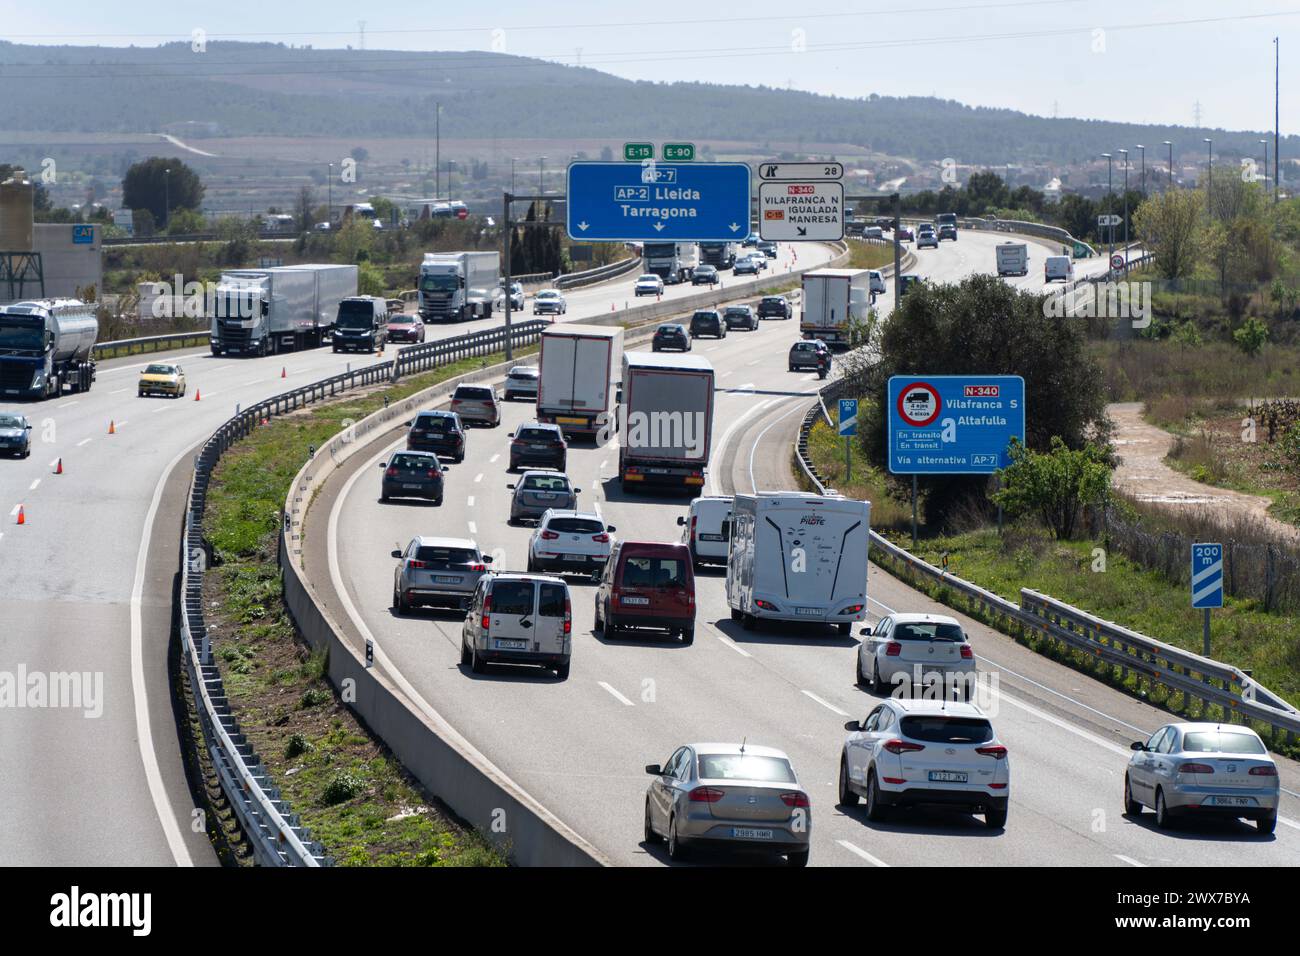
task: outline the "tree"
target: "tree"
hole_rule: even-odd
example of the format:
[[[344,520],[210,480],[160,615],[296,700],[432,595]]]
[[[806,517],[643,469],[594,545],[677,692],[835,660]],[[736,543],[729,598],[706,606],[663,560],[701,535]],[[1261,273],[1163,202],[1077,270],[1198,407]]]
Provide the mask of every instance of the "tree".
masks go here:
[[[168,212],[184,209],[198,210],[206,190],[197,174],[181,160],[172,158],[152,157],[129,167],[122,181],[124,206],[133,209],[149,209],[155,222],[165,227]]]
[[[1247,356],[1254,357],[1261,351],[1269,336],[1268,328],[1254,316],[1248,318],[1244,325],[1233,332],[1233,338],[1235,343]]]
[[[166,235],[191,235],[204,232],[207,223],[204,218],[197,210],[189,209],[177,209],[172,211],[171,219],[166,225]]]
[[[1208,251],[1212,238],[1204,222],[1204,200],[1201,194],[1193,190],[1173,189],[1152,197],[1142,204],[1134,218],[1137,235],[1154,254],[1156,267],[1162,278],[1173,280],[1192,276],[1199,259]]]
[[[295,203],[294,214],[299,232],[307,232],[311,230],[316,221],[315,208],[316,201],[313,189],[305,183],[300,189]]]
[[[1034,512],[1059,541],[1073,537],[1083,506],[1104,502],[1109,490],[1111,473],[1103,451],[1090,443],[1077,450],[1070,450],[1059,436],[1052,436],[1048,453],[1036,452],[1014,441],[1010,450],[1012,465],[999,471],[1003,486],[991,496],[1013,517]]]

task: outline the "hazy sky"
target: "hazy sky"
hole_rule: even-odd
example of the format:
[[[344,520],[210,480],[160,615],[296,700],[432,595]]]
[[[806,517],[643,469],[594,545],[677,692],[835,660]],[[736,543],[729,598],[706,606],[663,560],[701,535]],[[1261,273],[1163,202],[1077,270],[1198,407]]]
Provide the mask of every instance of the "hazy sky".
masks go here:
[[[210,37],[340,47],[359,43],[358,19],[365,19],[367,49],[435,50],[492,50],[582,64],[629,78],[775,85],[837,95],[935,95],[977,105],[1007,107],[1038,114],[1192,125],[1198,100],[1204,125],[1234,129],[1272,129],[1273,36],[1282,37],[1282,132],[1299,104],[1286,98],[1300,80],[1300,0],[905,0],[822,2],[747,0],[710,5],[616,0],[558,0],[551,2],[428,3],[411,0],[313,0],[311,4],[197,0],[181,8],[171,0],[131,0],[127,4],[66,0],[58,4],[32,4],[4,19],[3,39],[27,43],[146,45],[188,38],[199,27]]]

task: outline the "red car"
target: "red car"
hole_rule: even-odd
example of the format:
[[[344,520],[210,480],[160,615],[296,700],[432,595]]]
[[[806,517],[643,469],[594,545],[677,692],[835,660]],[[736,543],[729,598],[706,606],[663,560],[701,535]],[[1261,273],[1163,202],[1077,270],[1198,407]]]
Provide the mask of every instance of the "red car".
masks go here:
[[[421,343],[425,341],[425,326],[418,316],[401,314],[390,316],[388,327],[388,341],[410,343]]]
[[[616,638],[620,631],[650,629],[662,631],[688,645],[693,643],[695,618],[695,583],[690,550],[686,544],[622,541],[615,544],[605,566],[595,598],[595,627],[608,639]]]

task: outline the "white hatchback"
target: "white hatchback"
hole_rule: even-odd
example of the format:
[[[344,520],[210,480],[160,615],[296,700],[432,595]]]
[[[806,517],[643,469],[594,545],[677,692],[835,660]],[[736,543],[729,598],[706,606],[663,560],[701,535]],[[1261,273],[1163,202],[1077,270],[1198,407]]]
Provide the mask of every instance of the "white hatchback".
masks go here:
[[[591,575],[600,574],[611,554],[613,525],[606,525],[599,514],[564,509],[548,509],[540,518],[530,540],[527,569],[531,572],[552,571]]]
[[[839,803],[846,806],[856,805],[864,796],[868,820],[881,821],[890,807],[921,806],[951,806],[982,814],[989,829],[1004,828],[1008,812],[1010,769],[1007,749],[997,738],[989,718],[974,704],[928,700],[889,699],[878,704],[863,721],[849,721],[844,727],[849,732],[843,744],[839,775]]]
[[[634,294],[637,296],[648,295],[659,295],[663,293],[664,289],[664,284],[663,280],[660,276],[653,274],[644,274],[639,277],[636,282],[634,288]]]

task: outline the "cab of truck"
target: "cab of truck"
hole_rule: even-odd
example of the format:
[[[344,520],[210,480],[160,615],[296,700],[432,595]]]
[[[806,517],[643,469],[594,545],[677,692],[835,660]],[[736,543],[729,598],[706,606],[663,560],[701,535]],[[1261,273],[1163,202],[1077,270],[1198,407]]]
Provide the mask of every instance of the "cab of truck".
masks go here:
[[[374,352],[386,345],[388,338],[388,304],[386,299],[373,296],[354,296],[341,299],[332,337],[333,351],[361,351]]]

